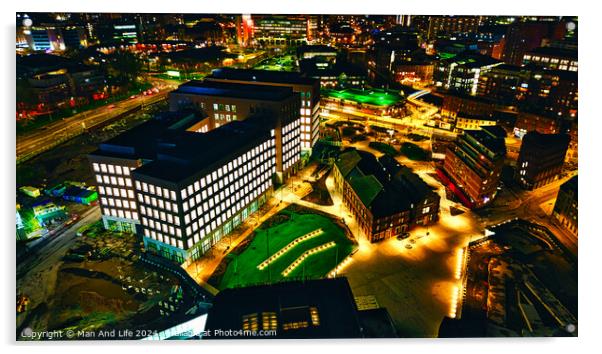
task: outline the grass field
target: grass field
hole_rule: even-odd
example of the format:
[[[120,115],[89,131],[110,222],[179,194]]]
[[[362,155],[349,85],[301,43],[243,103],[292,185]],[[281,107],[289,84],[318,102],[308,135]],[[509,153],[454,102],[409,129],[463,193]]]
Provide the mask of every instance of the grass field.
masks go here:
[[[255,237],[244,249],[238,250],[229,255],[230,259],[225,272],[218,287],[222,289],[259,283],[274,283],[284,279],[290,279],[299,277],[312,278],[320,278],[326,275],[343,259],[353,251],[355,246],[353,242],[345,236],[345,231],[328,218],[324,216],[315,214],[304,214],[285,209],[257,229]],[[318,236],[298,244],[261,271],[257,267],[260,263],[295,239],[321,227],[324,232]],[[305,251],[334,240],[336,246],[310,256],[285,278],[281,273]]]

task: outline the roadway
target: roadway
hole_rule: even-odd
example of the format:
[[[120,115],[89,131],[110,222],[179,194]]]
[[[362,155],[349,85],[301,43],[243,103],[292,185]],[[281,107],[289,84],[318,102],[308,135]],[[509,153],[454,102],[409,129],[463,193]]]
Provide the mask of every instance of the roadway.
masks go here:
[[[141,95],[80,113],[70,117],[50,123],[34,131],[17,136],[16,147],[16,152],[17,164],[52,148],[82,133],[86,130],[110,121],[122,114],[144,105],[150,105],[165,99],[168,93],[174,87],[170,84],[165,84],[157,79],[153,79],[154,82],[159,82],[159,92],[149,96]]]

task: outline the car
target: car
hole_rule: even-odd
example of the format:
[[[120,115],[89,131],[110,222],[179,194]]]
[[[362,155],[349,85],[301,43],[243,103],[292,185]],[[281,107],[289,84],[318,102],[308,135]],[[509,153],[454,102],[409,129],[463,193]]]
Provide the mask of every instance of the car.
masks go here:
[[[110,109],[111,109],[115,108],[115,104],[112,104],[107,107]]]
[[[138,97],[138,95],[134,95],[130,96],[130,99],[134,99]]]
[[[404,232],[406,233],[403,233],[397,236],[398,241],[399,240],[402,240],[407,238],[410,237],[410,233],[408,232]]]

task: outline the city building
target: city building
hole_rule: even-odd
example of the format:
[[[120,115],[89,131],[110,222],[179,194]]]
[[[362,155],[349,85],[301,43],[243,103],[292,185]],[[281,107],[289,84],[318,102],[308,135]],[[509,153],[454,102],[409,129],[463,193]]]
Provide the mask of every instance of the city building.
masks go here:
[[[564,23],[545,21],[530,21],[526,22],[520,21],[516,21],[508,27],[505,39],[505,44],[502,58],[505,63],[518,66],[523,64],[525,53],[535,48],[540,47],[545,39],[561,39],[563,35],[561,30],[565,27]]]
[[[578,116],[578,73],[575,71],[553,70],[536,70],[531,73],[530,79],[522,85],[526,90],[524,101],[520,103],[521,107],[527,110],[540,110],[566,119],[573,120]]]
[[[143,124],[101,145],[99,150],[89,156],[97,181],[103,219],[106,228],[115,228],[140,234],[147,250],[180,263],[197,258],[218,242],[266,202],[273,190],[273,179],[276,174],[287,176],[296,168],[300,156],[299,121],[296,115],[284,116],[267,111],[249,117],[243,121],[233,121],[203,133],[207,118],[194,113],[173,112]]]
[[[428,86],[433,82],[434,62],[427,60],[422,61],[397,62],[392,65],[393,76],[395,81],[405,85],[417,85]]]
[[[493,126],[498,125],[496,118],[491,115],[477,115],[469,114],[462,112],[458,112],[455,119],[455,131],[460,132],[464,130],[477,130],[484,126]]]
[[[489,71],[482,73],[479,77],[476,95],[480,97],[485,97],[495,101],[502,105],[516,106],[517,101],[528,91],[528,83],[531,73],[529,70],[518,66],[504,64],[493,67]]]
[[[176,112],[164,112],[155,116],[150,120],[100,144],[98,149],[88,156],[96,181],[97,191],[100,202],[103,225],[107,229],[113,229],[135,233],[140,222],[138,203],[131,172],[144,164],[156,159],[160,147],[159,143],[164,135],[177,133],[182,131],[197,132],[209,131],[209,118],[191,110],[183,110]]]
[[[46,112],[50,109],[57,108],[66,108],[68,104],[72,107],[92,101],[100,94],[105,94],[108,88],[106,78],[96,67],[80,64],[72,60],[55,55],[47,54],[33,54],[17,57],[17,78],[26,81],[34,98],[33,103],[38,106],[37,111]]]
[[[569,134],[542,134],[536,131],[530,131],[523,137],[517,163],[515,178],[522,187],[529,190],[538,188],[555,180],[562,171],[570,139]]]
[[[515,136],[521,138],[529,132],[536,131],[542,134],[557,134],[563,132],[563,119],[557,115],[541,111],[537,112],[519,111],[513,131]]]
[[[216,296],[207,318],[206,330],[211,331],[212,336],[205,339],[232,339],[228,332],[263,332],[266,336],[244,336],[245,339],[272,339],[359,338],[365,337],[361,314],[367,311],[359,311],[352,292],[346,277],[329,279],[288,281],[274,284],[225,289]],[[383,327],[385,331],[392,326],[388,325]]]
[[[252,15],[253,23],[253,33],[254,41],[261,46],[293,46],[308,44],[308,21],[305,17],[297,15],[286,16],[284,15],[279,16],[265,15]]]
[[[468,52],[464,52],[451,58],[440,60],[434,72],[434,79],[436,86],[444,88],[448,90],[454,90],[468,94],[475,95],[478,87],[479,77],[494,67],[502,64],[502,62],[484,55]]]
[[[341,154],[334,165],[333,173],[336,190],[341,193],[344,204],[351,210],[360,230],[370,242],[377,242],[392,237],[400,236],[416,225],[428,225],[438,220],[440,196],[421,179],[408,168],[399,164],[392,157],[385,155],[378,159],[370,153],[358,150],[351,150]]]
[[[437,36],[445,34],[464,33],[470,33],[477,32],[478,28],[481,23],[481,16],[429,16],[427,39],[435,39]]]
[[[83,27],[75,26],[67,26],[63,27],[50,25],[48,26],[36,26],[28,27],[23,30],[24,35],[30,49],[34,51],[42,51],[47,52],[60,51],[64,51],[68,49],[73,49],[78,50],[88,46],[86,34]]]
[[[348,115],[356,114],[361,116],[370,115],[379,117],[383,116],[398,117],[402,115],[406,101],[405,97],[400,95],[399,91],[382,89],[369,89],[371,90],[350,88],[341,90],[327,89],[323,89],[321,93],[321,98],[322,112],[327,113],[332,111]]]
[[[319,133],[320,82],[317,79],[305,77],[297,73],[291,72],[282,72],[262,70],[246,70],[238,69],[222,68],[213,71],[205,80],[215,82],[251,83],[257,85],[264,85],[290,87],[294,92],[299,94],[300,98],[301,134],[301,148],[305,150],[310,149],[314,146],[317,141]]]
[[[304,76],[319,79],[321,88],[334,88],[357,87],[363,87],[367,81],[367,70],[359,66],[353,65],[344,60],[330,61],[325,58],[316,56],[310,59],[304,59],[300,61],[300,71]]]
[[[319,57],[325,59],[329,62],[336,62],[338,51],[336,47],[325,45],[304,45],[297,48],[297,56],[300,60],[307,59],[311,59],[315,57]]]
[[[449,117],[454,121],[460,112],[468,116],[490,116],[496,108],[496,103],[488,98],[473,96],[459,92],[449,92],[444,95],[441,107],[441,115],[444,117]]]
[[[405,28],[397,26],[390,29],[377,32],[373,36],[374,45],[369,62],[369,66],[371,70],[371,75],[375,83],[387,83],[393,76],[394,63],[413,62],[415,56],[422,52],[419,46],[419,37],[417,33]]]
[[[463,204],[470,208],[480,208],[491,202],[497,194],[500,176],[506,154],[505,138],[506,132],[499,126],[486,126],[479,130],[465,130],[462,135],[458,136],[454,144],[447,147],[443,168],[437,168],[437,173],[447,187],[453,191]]]
[[[549,70],[559,70],[578,71],[578,59],[577,50],[573,50],[551,47],[539,47],[525,53],[523,60],[523,64],[527,65],[531,63]]]
[[[578,235],[578,176],[574,176],[560,187],[554,207],[553,212],[553,216],[569,231],[575,235]]]

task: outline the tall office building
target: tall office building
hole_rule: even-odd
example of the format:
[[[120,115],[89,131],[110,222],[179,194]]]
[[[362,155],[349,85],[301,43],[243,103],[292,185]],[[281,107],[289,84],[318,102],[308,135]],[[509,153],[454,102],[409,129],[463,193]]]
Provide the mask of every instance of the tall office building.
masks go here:
[[[477,93],[478,84],[480,76],[497,66],[502,64],[502,62],[484,55],[468,52],[463,52],[451,58],[441,60],[435,69],[433,77],[435,84],[449,90],[457,91],[473,95]]]
[[[515,178],[520,185],[526,189],[533,189],[538,188],[555,180],[558,175],[562,170],[564,163],[567,150],[569,146],[570,138],[568,134],[542,134],[536,131],[533,131],[528,133],[523,137],[519,154]]]
[[[505,132],[500,126],[486,126],[479,130],[467,130],[457,138],[453,145],[447,147],[443,169],[437,168],[437,174],[466,206],[472,208],[477,208],[485,206],[493,200],[497,193],[501,172],[506,154],[505,138]]]
[[[211,82],[224,82],[261,85],[289,87],[300,96],[301,138],[301,149],[306,150],[311,149],[317,141],[319,136],[319,117],[320,95],[320,81],[317,79],[303,77],[302,74],[290,72],[281,72],[262,70],[247,70],[239,69],[221,68],[213,71],[205,80]]]
[[[166,112],[102,144],[89,157],[97,182],[103,220],[106,227],[142,234],[147,249],[179,262],[197,258],[265,203],[273,188],[274,180],[284,181],[297,170],[301,147],[301,124],[298,94],[288,87],[217,82],[193,82],[182,85],[170,94],[171,112]]]
[[[481,22],[481,16],[430,16],[429,19],[427,39],[434,39],[439,35],[443,34],[464,33],[470,33],[477,32],[479,26]]]
[[[307,44],[309,40],[310,32],[308,19],[304,16],[296,15],[287,16],[283,15],[279,16],[267,15],[253,15],[253,34],[255,42],[262,46],[291,46]]]

